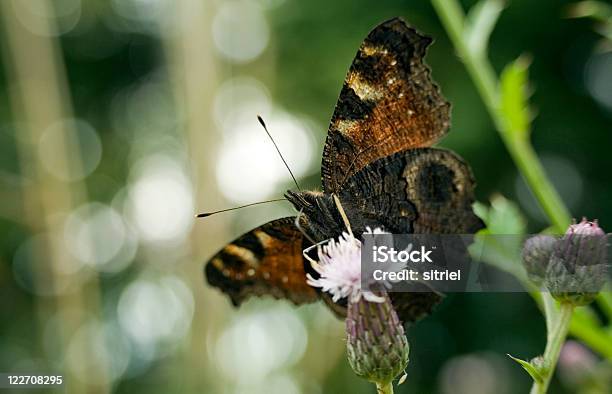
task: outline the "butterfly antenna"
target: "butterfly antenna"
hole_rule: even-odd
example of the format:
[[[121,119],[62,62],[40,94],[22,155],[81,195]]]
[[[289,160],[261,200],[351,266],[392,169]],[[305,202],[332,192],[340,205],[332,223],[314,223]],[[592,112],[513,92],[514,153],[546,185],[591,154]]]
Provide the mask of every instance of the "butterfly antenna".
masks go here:
[[[339,212],[350,235],[352,237],[354,237],[349,220],[338,197],[334,192],[332,196]]]
[[[256,205],[274,202],[285,201],[287,200],[283,198],[279,199],[276,199],[257,202],[244,205],[236,207],[224,209],[216,211],[208,212],[201,213],[196,215],[196,218],[202,218],[211,216],[215,214],[230,211],[244,208]]]
[[[264,121],[261,116],[257,115],[257,118],[259,122],[262,126],[265,131],[272,142],[278,153],[284,164],[288,170],[299,192],[301,189],[293,173],[281,152],[275,141],[268,130],[266,125]]]

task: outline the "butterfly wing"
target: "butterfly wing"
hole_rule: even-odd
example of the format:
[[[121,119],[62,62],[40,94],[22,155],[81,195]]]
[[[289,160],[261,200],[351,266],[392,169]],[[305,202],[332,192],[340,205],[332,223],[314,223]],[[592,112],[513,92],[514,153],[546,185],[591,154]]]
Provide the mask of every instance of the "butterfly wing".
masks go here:
[[[447,150],[432,148],[417,148],[395,154],[380,159],[370,164],[354,175],[345,183],[340,194],[341,201],[352,201],[351,208],[370,216],[389,231],[396,233],[439,234],[465,234],[474,233],[485,226],[473,212],[472,207],[475,183],[469,166],[457,155]],[[391,298],[401,320],[406,323],[415,321],[430,313],[434,306],[442,300],[441,295],[425,287],[422,292],[400,293],[391,293]]]
[[[450,104],[444,100],[430,76],[430,71],[423,61],[428,45],[432,42],[431,38],[421,35],[398,17],[380,24],[371,31],[360,47],[346,77],[330,125],[322,156],[322,181],[325,192],[331,193],[339,191],[345,180],[375,160],[410,148],[430,146],[446,134],[450,118]]]
[[[483,227],[483,223],[473,212],[475,180],[467,163],[451,151],[434,148],[417,148],[394,154],[371,163],[356,174],[350,177],[339,194],[341,201],[350,201],[351,208],[357,211],[375,215],[388,230],[396,233],[441,234],[469,234],[474,233]]]
[[[269,222],[241,236],[226,246],[210,259],[205,266],[205,275],[209,284],[220,289],[229,296],[233,304],[237,306],[250,296],[270,295],[279,298],[286,298],[297,304],[312,302],[318,299],[318,293],[306,283],[305,259],[302,254],[302,250],[310,245],[303,235],[295,225],[295,217],[288,217]]]
[[[425,317],[431,313],[435,306],[439,304],[443,298],[441,294],[431,291],[425,291],[421,292],[393,292],[389,293],[393,305],[401,322],[405,324],[415,322]]]

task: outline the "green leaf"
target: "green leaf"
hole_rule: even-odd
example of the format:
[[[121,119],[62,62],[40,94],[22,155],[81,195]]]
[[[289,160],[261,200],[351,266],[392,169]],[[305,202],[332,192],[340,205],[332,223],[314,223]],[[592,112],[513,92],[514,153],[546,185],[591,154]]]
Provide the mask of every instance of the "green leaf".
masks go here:
[[[525,234],[526,228],[526,220],[517,205],[512,201],[507,199],[501,195],[497,194],[491,198],[491,204],[490,208],[479,202],[475,203],[473,207],[475,214],[483,220],[487,227],[488,233],[493,234]]]
[[[610,41],[612,41],[612,5],[599,1],[583,1],[569,5],[567,15],[571,18],[588,18],[596,22],[596,31]],[[604,46],[610,47],[610,43],[608,41],[607,46],[604,42]]]
[[[570,5],[568,15],[571,18],[590,18],[601,23],[612,23],[612,5],[599,1],[592,1],[589,0],[576,3]]]
[[[478,201],[477,201],[473,203],[472,207],[474,212],[479,218],[483,220],[483,222],[488,223],[489,217],[489,207],[482,203]]]
[[[539,382],[543,382],[543,365],[537,366],[530,362],[514,357],[509,354],[506,355],[519,364],[527,371],[534,381]]]
[[[529,283],[522,264],[521,250],[523,239],[526,229],[526,221],[516,204],[500,195],[494,195],[491,200],[491,206],[489,207],[482,203],[478,202],[473,205],[474,213],[485,222],[487,228],[478,232],[473,242],[467,249],[474,260],[483,262],[496,267],[513,275],[527,287]],[[489,236],[493,234],[500,235],[510,235],[506,237]]]
[[[500,78],[500,108],[505,124],[505,132],[509,133],[513,136],[527,138],[531,119],[531,114],[528,105],[528,69],[530,61],[527,57],[521,56],[513,62],[507,65],[503,71]]]
[[[464,36],[468,49],[474,54],[478,56],[483,56],[486,54],[489,38],[500,15],[504,7],[504,2],[500,0],[482,0],[471,8],[466,18],[464,29]]]

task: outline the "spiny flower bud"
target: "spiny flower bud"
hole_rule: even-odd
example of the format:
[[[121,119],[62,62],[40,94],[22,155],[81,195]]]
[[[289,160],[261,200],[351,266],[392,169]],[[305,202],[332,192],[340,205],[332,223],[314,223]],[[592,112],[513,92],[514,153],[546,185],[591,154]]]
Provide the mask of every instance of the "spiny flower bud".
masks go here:
[[[570,225],[564,236],[557,242],[551,255],[546,274],[545,284],[552,294],[558,301],[572,304],[576,306],[585,305],[592,302],[605,283],[607,272],[607,237],[603,230],[599,227],[597,221],[591,222],[584,219],[579,223]]]
[[[346,322],[348,359],[352,368],[357,375],[379,385],[387,385],[406,368],[409,360],[409,345],[402,325],[388,295],[383,294],[384,302],[371,302],[363,298],[356,302],[349,302]]]
[[[336,240],[331,240],[323,246],[317,246],[319,261],[315,261],[308,256],[308,249],[304,251],[304,257],[310,260],[313,268],[319,274],[318,279],[308,274],[307,283],[332,295],[333,302],[346,297],[348,304],[346,324],[348,361],[357,375],[375,383],[380,390],[392,384],[392,380],[406,368],[408,363],[409,345],[402,325],[388,295],[384,292],[379,295],[367,289],[361,289],[361,242],[351,234],[344,233]],[[383,234],[381,229],[369,229],[365,232],[373,234]]]
[[[541,285],[544,281],[550,258],[557,240],[553,236],[547,235],[537,235],[530,238],[525,242],[523,250],[523,263],[528,275],[529,279],[533,281],[536,285]]]

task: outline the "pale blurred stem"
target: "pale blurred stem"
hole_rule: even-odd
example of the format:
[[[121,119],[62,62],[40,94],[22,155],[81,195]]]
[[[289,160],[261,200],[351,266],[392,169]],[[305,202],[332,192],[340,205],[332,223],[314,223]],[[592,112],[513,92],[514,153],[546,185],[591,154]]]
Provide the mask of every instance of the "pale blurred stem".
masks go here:
[[[58,341],[60,354],[52,354],[50,358],[62,361],[74,333],[84,323],[85,313],[96,316],[99,310],[98,287],[96,280],[90,280],[84,287],[83,278],[76,274],[70,279],[60,271],[60,264],[74,265],[78,264],[66,249],[61,237],[63,229],[61,220],[57,220],[58,214],[67,214],[87,199],[86,189],[83,182],[62,182],[47,173],[38,151],[41,135],[51,125],[63,119],[73,117],[68,85],[59,42],[53,35],[55,31],[52,2],[40,2],[46,17],[35,16],[24,1],[0,1],[3,33],[2,58],[10,85],[9,96],[13,120],[18,126],[20,133],[16,140],[24,186],[21,191],[24,216],[22,220],[32,234],[53,234],[44,247],[36,250],[35,258],[43,262],[34,274],[37,286],[52,284],[58,293],[55,297],[37,297],[36,302],[41,336],[48,319],[54,314],[58,319],[59,327],[56,331],[44,331],[48,335],[53,335],[52,341]],[[58,168],[64,173],[81,168],[81,153],[74,138],[74,130],[66,130],[52,142]],[[89,386],[74,377],[68,367],[55,372],[62,373],[74,393],[105,393],[109,391],[107,385]],[[73,348],[85,357],[95,357],[82,349]],[[71,291],[62,293],[71,284]],[[98,370],[99,375],[105,374],[106,370]]]
[[[393,394],[394,391],[393,388],[392,382],[389,383],[385,385],[376,383],[377,390],[377,394]]]
[[[199,210],[223,204],[216,184],[215,171],[210,158],[217,156],[221,137],[212,116],[213,98],[220,78],[210,26],[220,2],[193,0],[177,1],[168,17],[172,33],[163,35],[163,46],[176,106],[190,159],[195,199]],[[204,286],[201,276],[193,274],[191,264],[182,264],[176,270],[191,288],[200,308],[208,312],[194,315],[188,336],[185,340],[180,359],[185,373],[177,376],[177,383],[187,392],[202,392],[201,387],[209,387],[203,391],[219,392],[227,390],[228,381],[220,378],[209,366],[207,357],[203,357],[210,341],[202,332],[215,333],[222,332],[226,320],[225,316],[229,311],[216,293],[208,286]],[[189,243],[184,247],[195,261],[203,261],[215,251],[210,248],[221,243],[229,235],[228,220],[211,223],[207,221],[195,221]]]
[[[544,360],[545,370],[541,381],[534,381],[530,394],[543,394],[547,392],[550,382],[555,370],[561,350],[569,329],[574,307],[571,303],[561,303],[559,313],[555,321],[553,326],[549,331],[546,349],[543,356]]]
[[[540,162],[529,141],[529,133],[524,130],[508,130],[504,117],[500,110],[498,90],[498,80],[492,67],[484,54],[472,52],[463,38],[464,15],[457,0],[431,0],[460,57],[464,63],[506,147],[529,187],[553,225],[559,233],[563,233],[570,222],[570,214],[553,186],[547,177]]]

